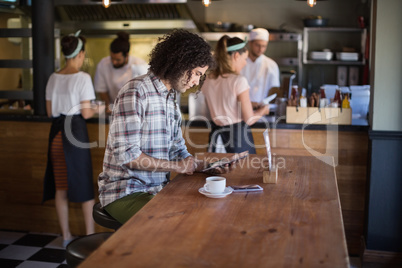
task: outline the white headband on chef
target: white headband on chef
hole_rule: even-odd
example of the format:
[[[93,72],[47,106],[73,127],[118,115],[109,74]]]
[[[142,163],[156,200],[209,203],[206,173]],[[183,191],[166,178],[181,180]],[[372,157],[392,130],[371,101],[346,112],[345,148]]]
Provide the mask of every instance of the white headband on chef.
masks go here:
[[[260,40],[267,41],[269,40],[269,33],[266,29],[262,28],[255,28],[257,29],[253,29],[250,33],[250,41],[256,40]]]
[[[73,58],[78,55],[78,54],[81,50],[83,46],[83,42],[82,41],[80,37],[79,39],[79,37],[81,30],[79,30],[74,34],[70,34],[70,36],[74,36],[78,38],[78,42],[77,47],[70,55],[65,55],[65,59],[66,58],[68,59]]]

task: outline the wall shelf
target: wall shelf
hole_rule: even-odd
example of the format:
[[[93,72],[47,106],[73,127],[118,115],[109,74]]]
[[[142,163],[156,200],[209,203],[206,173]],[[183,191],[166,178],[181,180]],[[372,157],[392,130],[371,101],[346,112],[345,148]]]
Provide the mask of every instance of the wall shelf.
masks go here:
[[[341,86],[355,85],[356,81],[359,85],[363,80],[362,76],[364,67],[367,62],[366,57],[366,49],[367,29],[363,28],[322,27],[305,27],[303,30],[303,38],[302,61],[304,70],[303,85],[307,90],[309,94],[318,90],[321,85],[326,84],[338,84]],[[311,52],[320,52],[323,51],[329,51],[333,53],[333,57],[329,60],[314,60],[310,58]],[[337,60],[337,52],[353,52],[358,53],[358,61],[348,60]],[[355,77],[359,77],[355,80],[349,80],[348,77]],[[345,79],[339,79],[343,77]]]
[[[303,64],[330,64],[334,65],[338,64],[345,65],[364,65],[365,61],[364,59],[367,33],[367,29],[355,28],[346,28],[324,27],[305,27],[303,31]],[[358,50],[360,61],[355,62],[351,61],[320,61],[312,60],[308,58],[309,53],[313,51],[321,51],[324,49],[329,49],[333,52],[342,52],[342,47],[351,46],[351,45]],[[321,39],[313,45],[314,40],[312,40],[313,35],[317,36],[319,34]],[[337,37],[344,37],[338,39]]]
[[[310,60],[306,60],[306,61],[302,63],[311,65],[315,64],[316,65],[364,65],[365,63],[365,61],[344,61],[334,60],[328,61]]]
[[[0,60],[0,68],[32,68],[32,60]]]
[[[0,68],[11,68],[22,69],[22,88],[18,88],[5,90],[0,90],[0,99],[21,100],[33,100],[32,77],[33,62],[32,59],[0,59]],[[17,37],[24,38],[21,44],[22,50],[24,54],[21,56],[24,58],[31,58],[31,42],[27,39],[32,37],[32,28],[0,28],[0,38],[6,38]],[[57,28],[54,31],[54,36],[56,44],[60,44],[60,32]],[[56,50],[55,61],[56,66],[60,67],[60,51]]]

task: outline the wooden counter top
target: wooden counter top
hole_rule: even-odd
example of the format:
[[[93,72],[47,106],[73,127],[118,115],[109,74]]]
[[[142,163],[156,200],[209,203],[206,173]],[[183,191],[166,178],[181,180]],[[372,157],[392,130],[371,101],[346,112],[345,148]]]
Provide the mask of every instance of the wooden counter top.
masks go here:
[[[79,267],[295,267],[348,267],[349,263],[340,204],[334,167],[325,163],[314,157],[296,156],[276,156],[276,163],[279,167],[278,184],[262,184],[262,175],[265,157],[261,155],[252,155],[240,161],[236,169],[229,174],[225,174],[228,185],[260,184],[265,190],[261,193],[233,193],[223,199],[212,199],[199,194],[198,189],[204,185],[207,175],[199,173],[190,176],[180,175],[173,180],[150,202],[115,233]],[[206,153],[197,157],[226,156]]]
[[[311,125],[305,126],[302,124],[287,124],[285,120],[280,120],[277,122],[272,123],[272,122],[268,120],[259,121],[250,127],[253,129],[263,129],[267,128],[274,129],[291,129],[300,130],[304,129],[313,130],[321,130],[325,131],[329,129],[328,125]],[[0,121],[10,121],[47,122],[51,122],[51,119],[46,116],[41,116],[29,114],[4,114],[0,113]],[[367,120],[363,119],[358,120],[354,120],[357,122],[350,125],[340,125],[336,127],[340,131],[367,132],[369,128]],[[182,127],[201,127],[205,128],[210,127],[209,122],[200,120],[192,121],[186,120],[186,114],[182,114],[183,116],[183,120]],[[109,121],[108,118],[100,118],[95,117],[85,120],[89,123],[94,124],[108,124]]]

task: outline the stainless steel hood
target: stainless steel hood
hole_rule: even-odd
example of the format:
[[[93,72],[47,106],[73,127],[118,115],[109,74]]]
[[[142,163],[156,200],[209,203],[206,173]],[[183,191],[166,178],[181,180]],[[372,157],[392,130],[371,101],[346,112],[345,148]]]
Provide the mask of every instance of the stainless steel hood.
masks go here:
[[[174,28],[186,29],[188,30],[199,31],[188,6],[187,0],[112,0],[112,5],[108,8],[104,8],[101,3],[101,0],[54,0],[55,8],[55,27],[61,30],[62,33],[69,33],[77,29],[82,29],[87,34],[115,34],[116,31],[123,30],[133,34],[156,33],[164,33]]]

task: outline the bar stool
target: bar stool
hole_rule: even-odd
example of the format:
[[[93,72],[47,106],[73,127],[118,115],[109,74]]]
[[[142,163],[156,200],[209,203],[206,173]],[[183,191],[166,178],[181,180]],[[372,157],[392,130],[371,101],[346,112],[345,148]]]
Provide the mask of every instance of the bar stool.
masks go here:
[[[76,267],[90,255],[94,251],[106,240],[114,233],[112,232],[103,232],[101,233],[97,233],[78,238],[69,243],[66,248],[66,260],[68,265],[72,267]],[[101,207],[100,203],[96,203],[93,208],[93,217],[95,222],[103,227],[112,229],[117,230],[122,224],[113,218]]]
[[[96,233],[78,238],[69,243],[66,248],[66,260],[67,264],[71,267],[76,267],[82,262],[93,252],[105,241],[114,233],[112,232],[104,232],[100,233]]]
[[[102,226],[107,228],[116,230],[121,227],[122,224],[109,215],[101,206],[101,205],[98,201],[93,207],[93,218],[96,223]]]

